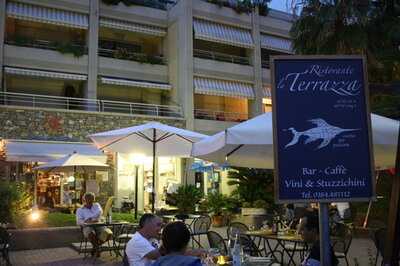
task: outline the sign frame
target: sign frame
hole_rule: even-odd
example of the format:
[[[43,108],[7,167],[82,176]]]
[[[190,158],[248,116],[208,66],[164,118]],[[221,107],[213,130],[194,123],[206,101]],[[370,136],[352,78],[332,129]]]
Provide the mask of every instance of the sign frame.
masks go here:
[[[372,140],[372,134],[371,117],[369,93],[369,87],[367,75],[367,65],[365,56],[359,55],[280,55],[276,56],[271,56],[270,60],[271,80],[272,106],[273,131],[274,165],[274,182],[275,202],[280,203],[305,203],[318,202],[322,203],[339,202],[359,202],[376,201],[376,179],[374,173],[375,169],[374,164],[374,156]],[[358,59],[362,61],[363,71],[364,93],[366,113],[366,121],[368,133],[369,154],[371,179],[371,197],[364,197],[325,199],[280,199],[279,188],[280,179],[279,174],[278,142],[277,119],[277,103],[276,98],[277,94],[276,90],[275,69],[275,61],[282,60],[312,60],[314,59],[326,59],[330,60],[351,59]]]

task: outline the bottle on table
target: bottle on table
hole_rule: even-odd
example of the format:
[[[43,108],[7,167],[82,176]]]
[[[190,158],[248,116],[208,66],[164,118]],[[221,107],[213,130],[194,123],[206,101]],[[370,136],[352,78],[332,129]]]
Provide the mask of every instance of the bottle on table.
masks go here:
[[[233,266],[241,266],[242,258],[242,253],[240,241],[239,234],[236,234],[235,239],[234,246],[231,253],[232,253]]]

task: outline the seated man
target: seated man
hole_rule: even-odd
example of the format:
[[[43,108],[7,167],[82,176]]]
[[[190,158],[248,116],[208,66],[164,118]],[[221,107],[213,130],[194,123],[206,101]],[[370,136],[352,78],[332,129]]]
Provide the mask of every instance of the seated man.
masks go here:
[[[159,258],[152,266],[185,266],[183,265],[192,266],[201,266],[202,264],[199,258],[197,257],[187,255],[186,249],[191,237],[190,233],[187,227],[183,222],[177,221],[168,224],[164,229],[162,233],[162,241],[164,250],[166,255]]]
[[[84,237],[88,239],[92,243],[93,247],[92,255],[100,256],[98,249],[103,243],[111,239],[112,235],[112,231],[108,228],[104,226],[91,226],[87,224],[95,223],[99,222],[102,214],[102,208],[98,203],[94,203],[95,197],[93,193],[85,193],[84,198],[84,205],[76,210],[76,216],[77,224],[81,226],[83,233]]]
[[[131,240],[127,243],[125,252],[130,266],[147,266],[151,264],[153,260],[158,259],[161,255],[159,250],[155,242],[152,243],[152,239],[158,239],[159,237],[162,225],[162,220],[155,215],[146,213],[141,218],[139,222],[139,230],[132,236]]]
[[[301,265],[304,266],[321,266],[320,257],[319,231],[319,223],[318,216],[313,213],[308,213],[304,218],[303,216],[300,226],[300,231],[305,242],[311,245],[311,249],[309,255],[305,259]],[[331,255],[331,265],[334,266],[338,265],[338,261],[334,253],[332,247],[330,251]]]

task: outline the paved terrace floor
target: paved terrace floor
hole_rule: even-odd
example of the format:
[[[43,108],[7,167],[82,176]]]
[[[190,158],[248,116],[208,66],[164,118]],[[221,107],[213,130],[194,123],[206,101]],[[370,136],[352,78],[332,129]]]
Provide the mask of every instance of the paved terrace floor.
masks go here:
[[[92,259],[94,258],[88,258],[84,259],[84,256],[79,254],[71,248],[67,247],[61,247],[63,248],[43,249],[16,251],[10,253],[10,257],[12,265],[17,266],[34,265],[39,266],[48,266],[53,265],[57,266],[76,265],[122,265],[122,261],[120,257],[110,256],[110,252],[103,252],[100,258]],[[350,265],[356,266],[355,259],[356,258],[359,266],[365,266],[374,265],[373,263],[375,258],[376,250],[372,241],[372,240],[365,238],[354,238],[349,253],[349,259]],[[211,230],[217,231],[225,237],[226,233],[226,227],[220,228],[212,228]],[[346,265],[345,260],[340,260],[340,265]],[[201,243],[207,246],[205,237]],[[380,265],[381,258],[379,258],[378,265]],[[300,262],[298,257],[295,262]]]

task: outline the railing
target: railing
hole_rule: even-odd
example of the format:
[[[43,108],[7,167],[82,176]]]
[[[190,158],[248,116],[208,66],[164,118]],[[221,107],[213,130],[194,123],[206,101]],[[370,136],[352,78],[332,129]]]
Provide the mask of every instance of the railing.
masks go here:
[[[248,59],[249,58],[232,55],[217,52],[202,50],[198,49],[194,49],[193,51],[194,57],[198,57],[201,58],[214,60],[219,61],[227,62],[244,65],[250,65],[250,60]]]
[[[169,6],[174,5],[176,2],[176,0],[155,0],[151,1],[145,0],[127,0],[129,1],[125,1],[130,5],[139,5],[152,8],[164,10],[167,10]],[[108,1],[102,0],[107,4],[111,1]]]
[[[71,53],[75,55],[79,55],[87,54],[87,47],[83,45],[71,43],[59,43],[51,41],[45,40],[22,39],[19,40],[15,39],[9,39],[11,40],[6,40],[6,44],[18,46],[35,48],[51,50],[58,51],[62,53]]]
[[[265,60],[263,60],[261,61],[262,67],[263,68],[270,68],[270,62]]]
[[[195,118],[199,119],[212,120],[225,121],[240,122],[244,121],[248,119],[248,114],[246,113],[227,112],[223,111],[219,111],[203,109],[196,109],[195,108],[194,113]]]
[[[98,53],[100,56],[125,60],[129,60],[136,61],[141,63],[145,63],[163,65],[167,64],[167,60],[164,57],[160,56],[150,55],[142,53],[137,53],[131,52],[126,49],[112,49],[99,48]]]
[[[0,92],[0,105],[15,106],[21,106],[37,108],[48,108],[70,110],[76,110],[98,112],[103,112],[120,113],[134,115],[143,115],[169,117],[183,117],[183,113],[181,107],[177,106],[162,105],[138,103],[113,101],[107,100],[100,100],[77,98],[64,97],[29,94],[5,92]]]

